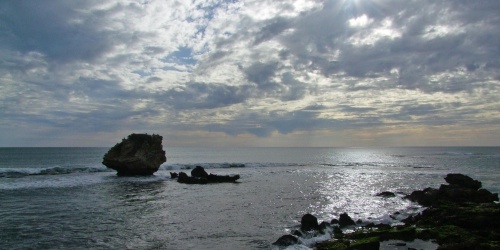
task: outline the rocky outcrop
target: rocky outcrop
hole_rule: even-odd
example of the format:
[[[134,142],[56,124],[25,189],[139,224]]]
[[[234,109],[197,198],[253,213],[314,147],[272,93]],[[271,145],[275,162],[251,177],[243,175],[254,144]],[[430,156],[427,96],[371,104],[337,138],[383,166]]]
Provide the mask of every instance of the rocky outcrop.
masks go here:
[[[476,190],[480,189],[482,187],[482,183],[480,181],[474,180],[470,177],[462,174],[449,174],[443,179],[452,186],[460,187],[465,188]]]
[[[187,173],[181,172],[178,175],[178,181],[179,183],[190,184],[207,184],[208,182],[209,181],[205,178],[191,177],[186,174]]]
[[[162,145],[162,136],[153,134],[154,135],[142,134],[132,134],[113,147],[104,155],[102,164],[117,171],[117,175],[122,176],[151,175],[155,173],[163,163],[167,161]]]
[[[401,221],[406,225],[390,226],[392,225],[370,223],[360,227],[355,227],[353,232],[345,233],[337,226],[332,227],[333,239],[315,244],[314,249],[321,250],[348,249],[379,249],[382,242],[389,240],[398,242],[400,246],[411,244],[415,239],[435,241],[437,249],[500,249],[500,204],[495,201],[498,201],[498,195],[481,188],[482,183],[462,174],[448,174],[445,179],[449,185],[441,185],[440,189],[430,188],[416,191],[406,197],[428,208],[421,213],[409,217]],[[345,213],[337,219],[331,221],[331,225],[353,225],[354,221]],[[304,215],[311,227],[318,224],[308,215]],[[302,234],[293,233],[302,238]],[[297,244],[302,241],[299,237]]]
[[[203,167],[197,165],[191,172],[191,176],[189,176],[183,172],[178,173],[178,174],[174,172],[170,172],[171,178],[178,178],[178,183],[193,184],[197,184],[218,183],[231,182],[235,182],[241,177],[238,175],[221,175],[209,174],[205,171]]]
[[[309,214],[305,214],[301,219],[301,230],[306,231],[314,230],[318,230],[319,228],[318,219],[314,216],[308,213]]]
[[[424,206],[433,206],[444,203],[459,203],[463,202],[486,203],[490,203],[498,200],[498,194],[494,194],[485,189],[481,189],[482,183],[462,174],[449,174],[445,177],[445,181],[449,183],[449,185],[441,185],[439,189],[430,188],[430,187],[423,190],[418,190],[411,193],[407,198]]]
[[[342,227],[346,227],[352,225],[356,225],[356,224],[352,218],[346,213],[341,213],[339,217],[339,225],[342,229]]]

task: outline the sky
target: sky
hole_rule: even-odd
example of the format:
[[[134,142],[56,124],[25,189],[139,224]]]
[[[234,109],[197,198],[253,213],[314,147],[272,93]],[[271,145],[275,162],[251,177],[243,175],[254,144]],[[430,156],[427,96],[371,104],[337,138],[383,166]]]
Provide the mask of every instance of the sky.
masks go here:
[[[56,0],[0,1],[0,146],[112,146],[131,133],[162,134],[164,147],[196,146],[241,147],[379,147],[416,146],[500,146],[500,2],[496,0],[299,0],[292,1],[255,0],[94,0],[78,1]]]

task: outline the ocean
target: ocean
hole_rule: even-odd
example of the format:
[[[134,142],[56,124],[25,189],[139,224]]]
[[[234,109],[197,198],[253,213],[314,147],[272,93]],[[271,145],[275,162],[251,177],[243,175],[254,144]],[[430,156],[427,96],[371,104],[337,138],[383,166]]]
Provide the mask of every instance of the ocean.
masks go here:
[[[272,249],[272,242],[299,227],[301,216],[309,212],[322,220],[329,221],[345,211],[355,220],[370,222],[398,223],[398,219],[421,211],[421,207],[405,199],[404,195],[426,187],[438,187],[445,182],[443,178],[448,173],[463,173],[482,182],[484,188],[496,193],[500,192],[500,147],[426,147],[404,148],[164,148],[167,153],[167,160],[152,177],[119,177],[100,163],[108,148],[0,148],[0,249]],[[203,166],[210,174],[239,174],[241,178],[238,183],[195,185],[182,184],[170,178],[169,171],[188,171],[198,165]],[[326,239],[328,234],[311,239],[301,239],[303,244],[294,249],[308,249],[314,242]],[[395,198],[384,198],[375,195],[383,191],[396,192]]]

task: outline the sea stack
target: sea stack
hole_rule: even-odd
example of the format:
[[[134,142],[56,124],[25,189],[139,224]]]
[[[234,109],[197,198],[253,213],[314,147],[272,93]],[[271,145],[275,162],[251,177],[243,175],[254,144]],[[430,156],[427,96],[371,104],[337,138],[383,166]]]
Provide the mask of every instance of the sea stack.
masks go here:
[[[142,134],[131,134],[125,139],[124,139],[113,147],[104,155],[102,163],[106,166],[117,171],[117,175],[122,176],[149,175],[153,175],[159,168],[161,164],[167,161],[162,145],[162,136],[153,134],[154,135]]]

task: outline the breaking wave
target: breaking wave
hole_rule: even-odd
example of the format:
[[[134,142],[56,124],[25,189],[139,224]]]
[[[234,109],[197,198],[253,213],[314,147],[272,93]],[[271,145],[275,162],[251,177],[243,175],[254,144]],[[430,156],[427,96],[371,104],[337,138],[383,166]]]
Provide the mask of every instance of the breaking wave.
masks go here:
[[[229,168],[254,168],[277,167],[297,167],[314,165],[328,167],[344,167],[348,168],[367,167],[389,167],[424,168],[431,168],[430,166],[412,165],[407,165],[401,166],[393,164],[381,163],[336,163],[332,164],[326,163],[260,163],[257,162],[253,163],[229,163],[183,163],[165,164],[161,165],[159,169],[160,171],[181,170],[189,170],[193,169],[197,166],[201,166],[206,169]],[[44,168],[0,168],[0,178],[20,178],[30,176],[57,175],[63,175],[77,173],[88,173],[111,172],[115,172],[113,170],[101,165],[102,166],[59,166]]]
[[[0,169],[0,178],[20,178],[28,176],[45,175],[57,175],[77,173],[89,173],[104,172],[108,172],[113,171],[103,166],[89,167],[62,166],[56,166],[58,167],[44,168],[6,168]]]

